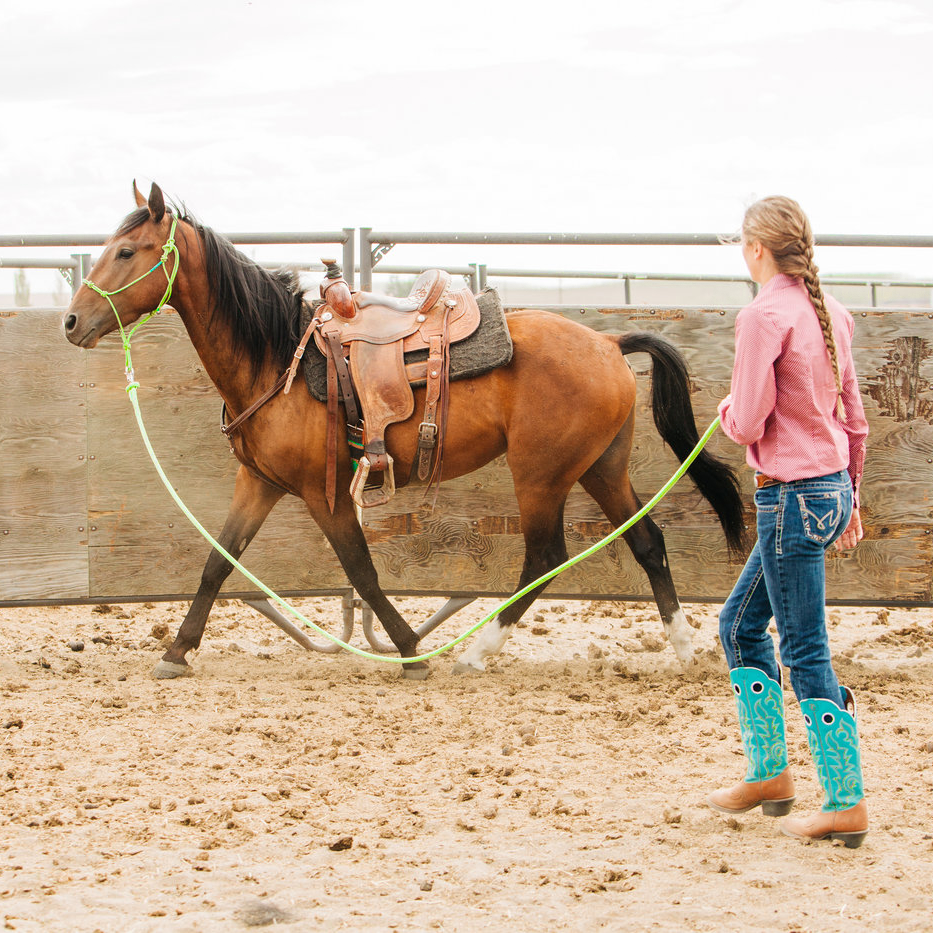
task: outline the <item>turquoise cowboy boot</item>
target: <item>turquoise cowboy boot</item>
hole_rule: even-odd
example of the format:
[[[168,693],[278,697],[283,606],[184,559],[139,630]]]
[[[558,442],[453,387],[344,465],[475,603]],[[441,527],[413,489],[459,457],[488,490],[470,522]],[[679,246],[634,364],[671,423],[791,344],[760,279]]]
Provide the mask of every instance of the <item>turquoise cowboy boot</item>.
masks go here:
[[[788,767],[783,708],[783,692],[781,686],[757,668],[739,667],[730,671],[730,679],[736,699],[741,733],[748,766],[745,780],[732,787],[718,790],[707,796],[707,803],[718,811],[731,814],[745,812],[761,805],[764,815],[781,816],[789,812],[795,800],[793,779]]]
[[[811,816],[785,819],[781,829],[785,834],[806,840],[839,839],[849,848],[858,848],[868,832],[868,816],[864,797],[854,697],[849,688],[842,688],[846,697],[846,708],[842,709],[833,702],[823,699],[807,699],[800,702],[806,727],[809,746],[825,796],[822,812]]]

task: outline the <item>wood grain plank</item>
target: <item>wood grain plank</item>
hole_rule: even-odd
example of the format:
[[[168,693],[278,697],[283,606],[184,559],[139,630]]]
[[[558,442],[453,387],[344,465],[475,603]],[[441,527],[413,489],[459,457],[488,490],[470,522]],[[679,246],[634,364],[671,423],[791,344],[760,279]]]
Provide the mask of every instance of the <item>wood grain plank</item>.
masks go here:
[[[0,551],[0,603],[26,603],[43,600],[81,600],[88,597],[88,565],[86,548],[57,551],[45,546],[42,550],[31,553]]]
[[[61,329],[61,311],[30,309],[0,314],[0,600],[41,598],[34,594],[63,592],[62,598],[87,597],[86,520],[86,433],[85,429],[86,355],[65,342]],[[40,553],[47,555],[44,565],[39,558]]]
[[[209,547],[181,517],[150,466],[125,395],[120,342],[108,338],[92,354],[76,351],[62,340],[57,312],[37,316],[13,313],[0,321],[0,499],[0,531],[15,529],[18,551],[0,534],[1,586],[21,576],[32,594],[52,587],[63,546],[85,555],[88,593],[76,593],[73,569],[67,572],[67,595],[183,594],[194,591]],[[871,430],[862,498],[868,537],[854,553],[827,561],[829,599],[910,600],[930,604],[933,553],[933,319],[928,312],[857,312],[854,351]],[[363,520],[383,586],[391,592],[511,592],[520,573],[523,550],[511,477],[502,458],[471,475],[443,485],[436,511],[424,507],[422,489],[403,489],[389,505],[368,511]],[[218,430],[220,402],[175,315],[168,314],[146,326],[133,343],[141,405],[152,440],[174,485],[208,529],[221,528],[238,468]],[[692,369],[692,398],[700,430],[714,418],[718,401],[729,389],[735,309],[588,310],[582,320],[603,331],[653,330],[681,348]],[[728,560],[713,513],[687,480],[656,508],[654,519],[665,532],[674,578],[683,597],[723,599],[741,568]],[[287,499],[278,506],[247,553],[247,564],[286,590],[343,590],[347,584],[331,551],[299,502]],[[647,579],[620,541],[550,585],[549,594],[648,597]],[[659,439],[650,415],[650,361],[645,354],[629,357],[638,381],[637,434],[630,467],[637,493],[646,501],[677,467],[676,459]],[[578,488],[571,495],[565,512],[568,547],[575,554],[610,530],[591,499]],[[754,523],[751,474],[744,464],[744,450],[717,433],[709,449],[741,471],[748,521]],[[57,345],[54,376],[46,372],[29,383],[18,349],[41,344]],[[48,573],[37,582],[22,567],[34,565],[50,542]],[[234,573],[226,591],[243,591],[245,582]],[[16,553],[20,569],[6,558]]]

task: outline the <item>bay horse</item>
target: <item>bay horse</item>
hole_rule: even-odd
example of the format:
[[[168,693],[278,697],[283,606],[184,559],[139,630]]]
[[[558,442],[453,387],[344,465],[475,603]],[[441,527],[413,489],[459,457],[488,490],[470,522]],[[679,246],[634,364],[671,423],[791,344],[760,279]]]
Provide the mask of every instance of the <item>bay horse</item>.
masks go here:
[[[511,362],[484,375],[451,382],[443,480],[471,473],[504,452],[514,481],[526,553],[518,587],[523,587],[567,559],[563,527],[564,500],[578,481],[617,528],[641,507],[627,473],[634,432],[635,379],[624,354],[643,351],[652,357],[652,412],[660,435],[682,460],[698,441],[685,360],[669,342],[650,333],[604,334],[550,312],[524,311],[506,315],[514,350]],[[302,293],[294,273],[266,271],[177,205],[168,206],[156,183],[146,199],[133,184],[137,206],[107,241],[86,282],[80,286],[62,319],[68,340],[79,347],[92,349],[103,336],[117,329],[116,309],[125,328],[153,310],[162,298],[170,269],[174,278],[170,301],[231,415],[245,411],[284,372],[301,337]],[[238,560],[274,506],[287,492],[302,499],[334,550],[352,586],[372,609],[403,658],[416,656],[418,637],[383,593],[349,493],[351,463],[344,437],[337,466],[338,496],[332,512],[325,499],[326,404],[316,400],[299,378],[288,395],[279,393],[254,414],[230,440],[240,464],[229,512],[218,540]],[[649,578],[665,630],[680,660],[690,660],[692,633],[675,592],[660,528],[647,516],[624,534],[632,553]],[[212,605],[233,566],[213,549],[203,570],[198,589],[176,636],[153,673],[159,678],[191,674],[186,654],[199,646]],[[688,472],[717,515],[731,551],[743,545],[743,513],[736,476],[729,467],[704,450]],[[502,612],[461,656],[457,668],[483,670],[485,658],[501,649],[512,627],[543,589],[542,584]],[[388,429],[386,440],[401,488],[417,453],[417,430],[425,389],[415,389],[415,416]],[[427,663],[422,661],[403,664],[406,677],[427,677]],[[163,251],[174,224],[176,253]],[[145,274],[157,266],[162,254],[165,274]]]

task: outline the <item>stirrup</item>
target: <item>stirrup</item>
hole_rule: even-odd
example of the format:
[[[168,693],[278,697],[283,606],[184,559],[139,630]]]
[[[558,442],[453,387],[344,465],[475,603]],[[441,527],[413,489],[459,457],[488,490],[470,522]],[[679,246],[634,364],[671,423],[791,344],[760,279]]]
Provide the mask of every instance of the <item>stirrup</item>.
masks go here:
[[[358,461],[358,467],[350,485],[350,493],[353,500],[359,507],[364,508],[386,504],[395,495],[394,464],[393,458],[385,453],[387,464],[383,472],[383,484],[381,488],[366,489],[365,485],[372,465],[365,453]]]

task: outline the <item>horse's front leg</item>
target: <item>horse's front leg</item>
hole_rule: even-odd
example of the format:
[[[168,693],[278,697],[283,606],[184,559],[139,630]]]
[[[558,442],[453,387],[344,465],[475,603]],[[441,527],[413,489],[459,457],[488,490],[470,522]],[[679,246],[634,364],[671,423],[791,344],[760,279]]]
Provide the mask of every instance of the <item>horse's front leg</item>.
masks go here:
[[[186,660],[186,652],[199,647],[209,613],[221,587],[233,569],[232,564],[213,547],[202,573],[200,585],[172,645],[157,665],[153,673],[156,678],[163,679],[192,675],[193,671]],[[284,496],[283,492],[251,474],[245,467],[241,466],[237,474],[234,495],[224,526],[217,540],[235,559],[240,557],[274,506]]]
[[[418,637],[382,591],[365,536],[357,519],[352,501],[347,494],[338,497],[334,514],[319,503],[308,503],[311,513],[332,546],[350,583],[373,611],[402,657],[410,657],[417,654]],[[426,661],[403,664],[404,674],[410,679],[425,679],[430,670]]]

